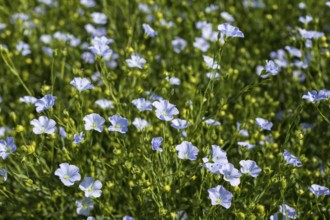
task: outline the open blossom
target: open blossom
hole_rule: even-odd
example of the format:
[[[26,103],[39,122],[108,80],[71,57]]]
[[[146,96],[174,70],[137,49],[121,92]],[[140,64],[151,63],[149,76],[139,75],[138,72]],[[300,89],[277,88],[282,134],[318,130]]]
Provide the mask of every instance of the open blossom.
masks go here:
[[[61,165],[60,163],[60,168],[59,168],[55,171],[55,175],[59,177],[62,182],[65,186],[73,186],[75,181],[79,181],[81,178],[81,177],[79,173],[79,169],[77,166],[68,164],[69,163],[62,163]]]
[[[37,100],[38,99],[32,96],[25,96],[20,98],[19,97],[19,101],[27,104],[35,104],[35,103]]]
[[[80,183],[79,187],[81,190],[85,192],[85,197],[92,197],[97,198],[101,196],[102,192],[101,187],[102,189],[102,185],[101,181],[97,180],[94,181],[94,178],[90,177],[85,177],[83,181],[83,182]]]
[[[176,39],[172,40],[172,43],[171,41],[173,48],[173,49],[175,53],[179,53],[183,51],[186,48],[187,44],[187,43],[184,39],[177,37]]]
[[[283,155],[285,160],[288,164],[294,165],[292,166],[297,167],[301,167],[302,165],[302,164],[299,158],[298,158],[290,153],[289,151],[285,150],[284,151]]]
[[[95,130],[99,132],[102,132],[104,121],[105,123],[105,119],[98,114],[94,113],[87,115],[82,119],[85,121],[85,129],[88,130]]]
[[[239,162],[241,166],[242,166],[240,170],[241,170],[242,173],[251,175],[251,176],[255,178],[256,177],[258,176],[261,171],[261,168],[257,165],[255,161],[249,160],[242,160]]]
[[[100,108],[105,109],[110,109],[114,108],[114,107],[111,101],[106,99],[101,99],[96,101],[95,100],[95,104],[97,104]]]
[[[47,134],[53,134],[56,130],[56,123],[53,119],[49,119],[45,116],[40,116],[38,119],[34,119],[29,123],[34,126],[33,131],[34,133],[39,135],[40,134],[46,133]]]
[[[210,46],[211,45],[207,42],[208,41],[203,38],[196,37],[194,42],[193,45],[196,48],[202,51],[202,52],[206,52],[209,48]]]
[[[221,67],[218,63],[217,61],[216,61],[211,57],[204,55],[203,56],[204,62],[205,62],[207,67],[213,69],[220,69]]]
[[[170,103],[166,100],[159,100],[161,101],[156,101],[152,104],[156,109],[156,115],[160,120],[169,121],[173,119],[174,115],[180,114],[179,113],[178,109],[174,105]]]
[[[276,75],[280,72],[280,68],[276,65],[274,61],[270,60],[269,62],[267,59],[266,63],[265,68],[266,73],[268,73],[272,75]]]
[[[92,43],[91,41],[92,46],[90,47],[89,48],[94,55],[97,55],[102,57],[106,57],[111,55],[113,51],[112,51],[108,45],[109,44],[113,42],[113,40],[111,39],[106,38],[105,36],[99,37],[97,37],[97,36],[93,38]]]
[[[81,215],[88,216],[90,212],[94,207],[94,205],[90,198],[86,198],[85,196],[85,198],[81,200],[77,200],[75,203],[76,207],[76,210],[77,214]]]
[[[326,99],[330,98],[330,90],[322,89],[324,90],[318,90],[320,91],[312,90],[310,93],[309,91],[304,93],[304,96],[303,94],[302,99],[308,100],[309,101],[313,103]]]
[[[330,195],[330,192],[328,188],[327,187],[316,184],[314,184],[309,187],[308,188],[314,195],[318,197],[318,196],[323,195]]]
[[[0,140],[0,157],[5,160],[9,155],[16,151],[16,144],[15,146],[13,137],[9,137],[5,140]]]
[[[239,28],[233,26],[227,23],[222,24],[218,25],[218,30],[222,33],[227,37],[237,37],[244,38],[244,34],[239,30]]]
[[[180,119],[173,119],[171,125],[173,127],[179,130],[181,130],[186,128],[190,125],[189,124],[186,120]]]
[[[43,97],[44,98],[39,99],[34,103],[36,107],[36,111],[39,113],[45,110],[47,110],[53,107],[55,103],[56,97],[49,94],[48,94]]]
[[[148,120],[147,122],[146,120],[139,118],[135,118],[133,122],[131,123],[140,131],[144,130],[145,128],[149,126]]]
[[[262,130],[266,130],[270,131],[273,125],[273,123],[263,118],[257,118],[255,119],[257,124]]]
[[[231,185],[234,186],[238,186],[240,183],[240,179],[239,179],[242,174],[235,168],[233,164],[229,163],[228,163],[221,166],[220,173],[224,176],[224,180],[230,182]]]
[[[112,125],[107,129],[110,131],[114,131],[122,133],[126,133],[128,130],[128,121],[127,119],[122,117],[119,115],[116,115],[109,117],[109,120]]]
[[[82,132],[79,133],[81,134],[74,134],[73,141],[74,144],[78,144],[82,141],[84,140],[84,133]]]
[[[80,92],[81,92],[88,89],[93,89],[94,87],[87,78],[76,77],[69,83],[73,86]]]
[[[197,155],[199,151],[198,148],[191,144],[193,143],[185,141],[175,147],[178,152],[178,156],[180,159],[184,159],[195,160],[197,159]]]
[[[158,34],[158,32],[151,28],[150,25],[146,24],[143,24],[142,26],[146,35],[153,38],[154,37]]]
[[[16,49],[17,51],[21,52],[21,55],[24,56],[31,54],[31,52],[29,44],[26,43],[22,41],[21,41],[17,44]]]
[[[107,22],[107,16],[105,14],[98,12],[93,12],[92,14],[91,12],[91,16],[92,18],[94,23],[97,24],[106,24]]]
[[[163,140],[163,138],[161,137],[156,137],[154,138],[153,138],[151,143],[152,145],[152,149],[157,151],[161,152],[164,150],[160,147]]]
[[[284,215],[282,216],[286,216],[291,219],[296,219],[298,216],[294,208],[291,207],[285,204],[284,205],[280,205],[280,212]]]
[[[146,60],[139,55],[137,54],[131,54],[131,58],[130,59],[126,59],[126,61],[129,67],[132,68],[136,67],[140,69],[143,69],[143,66],[146,62]]]
[[[231,201],[233,197],[232,193],[226,190],[223,186],[219,185],[217,187],[208,189],[209,197],[211,199],[211,203],[213,206],[218,205],[220,205],[227,209],[229,209],[231,205]]]
[[[152,106],[151,102],[147,100],[144,98],[137,98],[139,99],[134,99],[132,102],[135,106],[140,112],[152,110]]]
[[[218,146],[216,145],[212,145],[212,149],[211,151],[213,163],[214,162],[218,164],[224,164],[228,163],[228,161],[226,151],[225,151]]]
[[[204,121],[207,125],[212,126],[219,126],[222,124],[220,122],[213,119],[208,119]]]

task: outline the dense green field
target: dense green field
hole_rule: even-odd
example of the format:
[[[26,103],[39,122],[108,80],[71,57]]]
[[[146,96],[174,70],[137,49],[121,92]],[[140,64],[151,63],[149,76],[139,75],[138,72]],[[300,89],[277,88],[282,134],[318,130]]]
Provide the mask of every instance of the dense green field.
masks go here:
[[[330,219],[330,156],[330,60],[330,1],[294,0],[226,0],[222,1],[168,0],[0,0],[0,219],[203,219],[324,219]]]

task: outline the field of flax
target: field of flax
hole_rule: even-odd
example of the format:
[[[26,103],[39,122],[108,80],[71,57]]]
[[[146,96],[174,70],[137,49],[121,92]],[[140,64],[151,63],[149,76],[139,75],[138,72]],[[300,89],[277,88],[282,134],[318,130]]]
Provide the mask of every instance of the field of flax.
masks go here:
[[[125,220],[174,219],[330,219],[330,153],[330,2],[301,0],[228,0],[222,1],[170,0],[0,0],[0,219],[121,219]]]

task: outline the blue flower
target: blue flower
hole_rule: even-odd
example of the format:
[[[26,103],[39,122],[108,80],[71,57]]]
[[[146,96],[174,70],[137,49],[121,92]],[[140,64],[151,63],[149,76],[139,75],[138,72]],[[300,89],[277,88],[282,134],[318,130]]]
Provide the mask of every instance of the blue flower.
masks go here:
[[[199,151],[198,148],[193,145],[192,144],[191,142],[183,141],[181,144],[176,146],[176,150],[178,151],[178,156],[180,159],[184,159],[195,160],[197,159],[197,155]]]
[[[230,163],[226,163],[228,164],[224,164],[221,166],[220,173],[225,177],[223,177],[225,181],[230,182],[231,185],[234,186],[238,186],[240,183],[240,179],[239,179],[242,174],[235,168],[234,169],[234,165]]]
[[[330,195],[330,192],[328,188],[327,187],[316,184],[314,184],[309,187],[308,188],[314,195],[318,197],[318,196],[325,195]]]
[[[95,104],[96,104],[103,109],[110,109],[114,108],[114,107],[111,101],[110,101],[106,99],[101,99],[96,101],[95,100]]]
[[[94,23],[97,24],[106,24],[107,22],[107,16],[105,14],[98,12],[93,12],[92,14],[91,12],[91,16],[92,18]]]
[[[207,74],[206,72],[206,77],[210,79],[211,80],[219,80],[220,78],[220,74],[216,72],[208,72]]]
[[[143,69],[143,66],[146,62],[147,61],[143,58],[139,56],[141,55],[135,54],[131,54],[131,58],[130,59],[126,59],[126,61],[129,67],[132,68],[136,67],[140,69]]]
[[[237,122],[236,125],[238,132],[239,130],[239,134],[241,134],[243,136],[248,137],[249,136],[249,132],[245,129],[241,129],[241,123]]]
[[[211,199],[211,203],[213,206],[220,205],[227,209],[229,209],[231,205],[231,201],[233,197],[232,193],[226,190],[223,186],[219,185],[216,187],[208,189],[209,197]]]
[[[6,181],[8,176],[8,173],[6,169],[0,169],[0,175],[3,176],[3,180]]]
[[[146,120],[139,118],[135,118],[133,122],[131,123],[140,131],[144,130],[147,126],[149,126],[148,120],[147,122]]]
[[[150,26],[151,25],[145,24],[142,25],[142,26],[146,35],[153,38],[154,37],[158,34],[156,30],[155,32]]]
[[[79,77],[76,77],[69,83],[73,86],[80,92],[81,92],[88,89],[93,89],[94,87],[90,82],[88,79]]]
[[[202,51],[202,52],[206,52],[209,49],[210,45],[204,38],[200,38],[199,37],[195,38],[195,40],[193,44],[194,47]]]
[[[94,113],[87,115],[82,119],[85,121],[85,130],[95,130],[99,132],[102,132],[104,121],[105,123],[105,119],[98,114]]]
[[[90,212],[94,207],[93,203],[90,198],[85,198],[81,200],[77,200],[75,203],[76,209],[77,214],[81,215],[88,216]]]
[[[265,68],[266,73],[268,73],[272,75],[277,75],[279,73],[280,69],[275,63],[275,62],[271,60],[269,62],[267,59],[266,63]]]
[[[177,130],[181,130],[186,128],[190,125],[189,124],[186,120],[178,119],[173,119],[171,125],[173,127],[177,129]]]
[[[265,119],[261,118],[257,118],[255,119],[257,124],[262,130],[266,130],[270,131],[273,125],[273,123]]]
[[[300,34],[301,37],[307,39],[318,39],[324,36],[324,33],[322,32],[312,31],[298,28],[298,30]]]
[[[6,24],[4,23],[0,23],[0,30],[2,30],[6,28]]]
[[[65,129],[64,128],[60,126],[59,129],[59,133],[62,138],[65,139],[67,135]]]
[[[253,144],[251,144],[247,141],[243,141],[245,142],[237,142],[238,145],[241,146],[245,147],[247,150],[250,150],[254,148],[256,146]]]
[[[89,48],[94,55],[97,55],[103,57],[110,56],[112,53],[113,52],[108,45],[109,44],[113,42],[113,40],[111,39],[106,38],[105,36],[99,37],[98,38],[97,36],[93,38],[92,43],[91,41],[92,46],[90,47]]]
[[[77,166],[68,164],[69,163],[61,163],[59,168],[55,171],[55,175],[59,177],[62,182],[65,186],[73,186],[75,181],[79,181],[81,178],[80,174],[79,173],[79,169]]]
[[[207,125],[212,126],[219,126],[222,124],[220,122],[216,121],[213,119],[208,119],[204,121]]]
[[[173,41],[171,42],[173,47],[173,49],[175,53],[179,53],[183,51],[186,47],[187,46],[187,42],[183,39],[179,37],[178,36],[175,40],[171,40]]]
[[[38,99],[32,96],[25,96],[20,98],[19,97],[19,101],[27,104],[35,104],[35,103],[37,100]]]
[[[207,67],[213,69],[220,69],[221,67],[218,63],[217,61],[216,61],[212,58],[208,56],[204,55],[203,56],[204,62],[205,62]]]
[[[226,152],[216,145],[212,145],[211,156],[212,154],[212,161],[215,163],[210,163],[208,159],[209,158],[203,158],[204,165],[203,165],[206,169],[212,173],[216,174],[220,174],[220,170],[222,166],[223,165],[228,163]]]
[[[9,155],[16,151],[16,144],[15,146],[13,137],[8,137],[5,142],[5,140],[0,140],[0,157],[5,160]]]
[[[123,217],[122,220],[134,220],[134,218],[130,216],[127,215]]]
[[[160,147],[163,140],[163,138],[161,137],[156,137],[154,138],[153,138],[151,142],[152,146],[152,149],[157,151],[161,152],[164,150]]]
[[[297,48],[290,46],[285,46],[285,48],[290,54],[291,55],[296,57],[300,57],[298,58],[302,57],[302,52]]]
[[[172,85],[180,85],[181,84],[181,80],[179,78],[175,77],[168,77],[168,76],[164,79],[167,81]]]
[[[303,99],[307,100],[313,103],[318,102],[318,101],[330,98],[330,90],[324,90],[326,89],[322,90],[321,89],[318,93],[316,90],[312,90],[311,92],[307,92],[302,96],[302,100]]]
[[[94,178],[90,177],[85,177],[83,181],[83,182],[80,183],[79,188],[83,191],[85,192],[85,197],[92,197],[97,198],[101,196],[102,192],[101,187],[102,189],[102,185],[101,181],[98,180],[94,181]]]
[[[203,165],[208,171],[214,174],[220,174],[220,170],[222,166],[222,164],[215,163],[205,162]]]
[[[33,131],[34,133],[39,135],[44,133],[49,134],[53,134],[56,130],[56,123],[53,119],[49,119],[45,116],[41,116],[37,119],[34,119],[29,123],[34,126]]]
[[[20,41],[16,47],[16,50],[19,52],[21,52],[21,55],[24,56],[31,54],[31,52],[29,44],[26,43],[22,41]]]
[[[225,11],[223,12],[221,12],[220,15],[223,19],[230,23],[233,23],[235,20],[233,16],[229,13]]]
[[[79,133],[81,134],[74,134],[73,141],[74,144],[78,144],[82,141],[84,140],[84,133],[82,132]]]
[[[280,211],[283,215],[284,216],[286,216],[291,219],[296,219],[298,216],[294,208],[291,207],[285,204],[284,205],[280,205],[280,207],[279,205]]]
[[[211,149],[212,158],[213,162],[219,164],[227,164],[228,162],[226,151],[225,151],[218,146],[216,145],[212,145],[212,151]]]
[[[39,99],[34,103],[36,107],[36,111],[39,113],[45,110],[47,110],[53,107],[55,103],[56,97],[49,94],[48,94],[43,97],[44,98]]]
[[[143,98],[137,98],[139,99],[135,99],[131,102],[135,105],[135,107],[139,109],[140,112],[152,110],[152,106],[150,101],[146,100]]]
[[[222,33],[227,37],[237,37],[244,38],[244,34],[239,30],[239,28],[233,26],[227,23],[222,24],[218,25],[218,30]]]
[[[161,101],[156,101],[152,104],[156,109],[156,115],[160,120],[169,121],[173,119],[173,116],[179,114],[179,113],[178,109],[174,105],[170,103],[166,100],[159,100]]]
[[[91,8],[95,6],[96,4],[94,0],[80,0],[80,3],[88,8]]]
[[[85,52],[81,54],[81,58],[82,58],[84,62],[92,64],[95,62],[95,58],[93,54],[94,53],[87,52]]]
[[[284,151],[283,155],[285,160],[288,164],[294,165],[292,166],[297,167],[301,167],[302,165],[302,164],[299,158],[298,158],[290,153],[289,151],[285,150]]]
[[[242,160],[239,162],[241,166],[242,166],[240,170],[241,170],[241,173],[246,174],[248,174],[255,178],[256,177],[258,176],[261,171],[261,168],[257,165],[255,161],[249,160]]]
[[[298,20],[299,20],[299,22],[306,24],[310,23],[313,19],[311,16],[307,15],[305,17],[301,16],[300,16]]]
[[[122,117],[119,115],[115,115],[111,117],[109,117],[109,121],[113,125],[108,128],[109,131],[116,131],[122,133],[126,133],[128,130],[128,121],[127,119]]]

